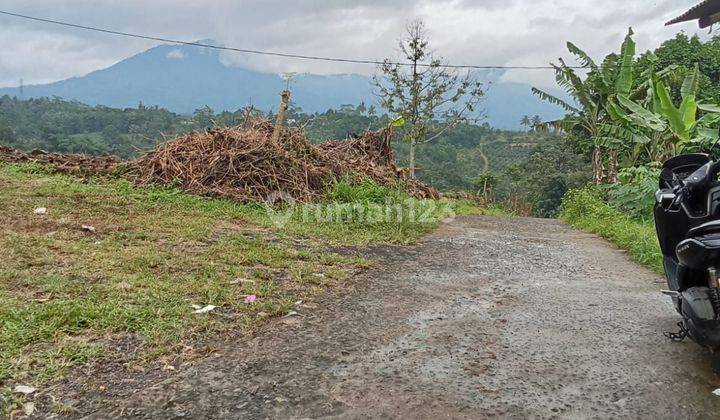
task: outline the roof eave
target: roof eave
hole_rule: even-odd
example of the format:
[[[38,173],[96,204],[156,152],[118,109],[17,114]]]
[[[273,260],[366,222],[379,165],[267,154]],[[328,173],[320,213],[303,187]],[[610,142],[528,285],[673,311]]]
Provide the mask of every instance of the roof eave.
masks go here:
[[[665,23],[666,26],[678,23],[695,20],[699,20],[699,27],[704,28],[720,21],[720,16],[717,15],[720,13],[720,0],[705,0],[687,11],[681,15]]]

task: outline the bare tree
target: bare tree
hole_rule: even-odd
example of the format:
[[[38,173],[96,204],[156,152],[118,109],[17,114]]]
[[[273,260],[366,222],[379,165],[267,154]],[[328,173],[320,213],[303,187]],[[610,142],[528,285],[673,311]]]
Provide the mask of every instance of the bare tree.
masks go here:
[[[402,117],[405,123],[403,130],[403,139],[410,144],[409,161],[410,177],[415,177],[415,156],[417,144],[433,140],[459,123],[466,122],[473,116],[477,116],[476,109],[484,94],[481,84],[473,73],[469,72],[462,74],[456,69],[450,67],[439,58],[435,57],[430,50],[424,25],[421,20],[416,20],[407,25],[405,37],[399,41],[400,52],[406,62],[399,63],[386,59],[379,67],[374,82],[383,107],[392,115]]]

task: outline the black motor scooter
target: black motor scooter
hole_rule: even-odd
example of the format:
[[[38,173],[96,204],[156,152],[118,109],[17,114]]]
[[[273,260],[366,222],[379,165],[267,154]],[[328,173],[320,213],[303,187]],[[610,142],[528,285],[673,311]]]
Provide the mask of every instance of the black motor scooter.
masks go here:
[[[672,297],[676,310],[683,316],[679,333],[665,333],[670,338],[678,341],[688,336],[699,344],[713,350],[720,349],[720,286],[718,280],[718,271],[720,267],[720,183],[716,179],[720,163],[713,161],[705,154],[685,154],[670,159],[663,164],[654,210],[657,234],[663,256],[664,269],[669,289],[663,293]]]

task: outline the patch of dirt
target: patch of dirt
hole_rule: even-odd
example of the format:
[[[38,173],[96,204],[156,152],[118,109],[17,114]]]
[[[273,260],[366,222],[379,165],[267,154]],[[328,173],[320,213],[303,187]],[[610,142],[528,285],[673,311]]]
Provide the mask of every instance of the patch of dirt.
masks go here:
[[[217,243],[219,241],[223,238],[229,235],[253,235],[251,236],[269,235],[271,231],[243,220],[238,220],[231,222],[222,222],[214,226],[208,237],[203,242],[207,244]]]
[[[556,220],[480,217],[457,218],[417,246],[376,248],[374,254],[383,256],[384,262],[327,293],[321,301],[299,307],[297,317],[275,319],[253,335],[235,336],[207,357],[171,372],[156,370],[139,373],[115,372],[87,377],[76,375],[48,391],[77,402],[73,416],[87,418],[353,418],[598,418],[712,418],[720,409],[720,399],[710,394],[720,383],[712,370],[713,358],[692,342],[671,343],[661,333],[674,328],[678,318],[669,301],[660,295],[657,275],[629,261],[624,254],[599,238],[574,231]],[[86,383],[105,383],[107,391],[100,392]]]

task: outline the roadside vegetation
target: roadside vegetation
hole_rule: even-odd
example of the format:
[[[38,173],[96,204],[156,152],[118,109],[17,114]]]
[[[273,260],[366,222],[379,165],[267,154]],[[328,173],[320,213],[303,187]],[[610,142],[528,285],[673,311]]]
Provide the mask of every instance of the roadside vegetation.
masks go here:
[[[559,217],[573,227],[593,233],[607,239],[626,251],[636,261],[651,268],[658,273],[663,273],[662,258],[656,235],[654,224],[649,220],[634,219],[626,213],[620,211],[605,201],[602,190],[594,187],[587,187],[582,189],[570,191],[563,200]]]
[[[652,218],[653,201],[662,162],[675,155],[695,152],[716,153],[720,123],[720,79],[717,72],[720,56],[713,53],[720,48],[720,37],[715,37],[706,42],[680,34],[664,43],[658,49],[636,56],[633,30],[629,30],[618,52],[609,55],[597,63],[576,45],[568,41],[567,50],[577,58],[577,62],[591,71],[585,76],[563,60],[555,66],[558,85],[565,89],[571,102],[536,89],[538,97],[564,108],[568,114],[562,119],[543,123],[544,129],[562,132],[567,151],[558,153],[559,160],[567,159],[572,153],[592,171],[582,171],[577,166],[556,167],[548,173],[558,173],[570,192],[564,194],[559,216],[574,226],[603,236],[629,252],[633,258],[657,271],[662,272],[661,258]],[[539,200],[528,193],[535,212],[545,212],[551,194],[544,194],[545,200]],[[545,168],[553,168],[552,162],[558,160],[544,153]],[[577,180],[581,171],[586,181],[573,184],[570,179]],[[589,180],[592,187],[581,187]]]

